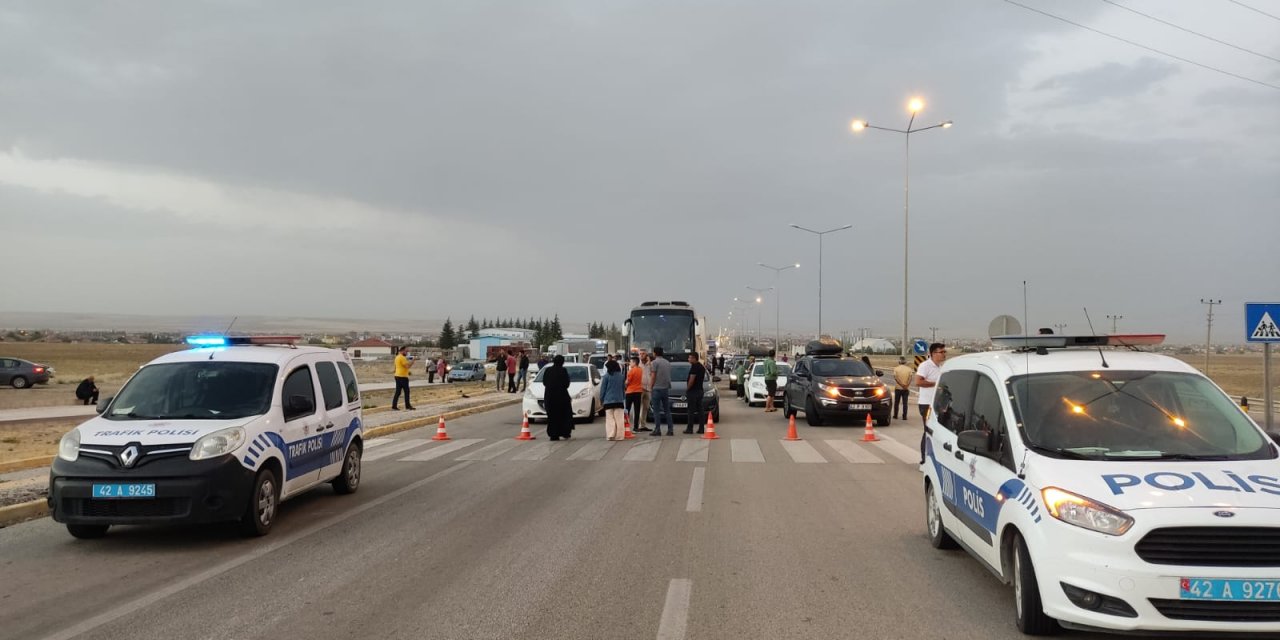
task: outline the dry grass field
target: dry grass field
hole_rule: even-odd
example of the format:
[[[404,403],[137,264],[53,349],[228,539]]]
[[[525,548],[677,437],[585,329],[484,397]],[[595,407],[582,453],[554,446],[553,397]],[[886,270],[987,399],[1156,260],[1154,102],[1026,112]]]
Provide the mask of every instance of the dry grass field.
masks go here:
[[[0,423],[0,462],[6,462],[56,454],[61,437],[77,425],[81,420],[57,420],[50,421],[15,423]]]

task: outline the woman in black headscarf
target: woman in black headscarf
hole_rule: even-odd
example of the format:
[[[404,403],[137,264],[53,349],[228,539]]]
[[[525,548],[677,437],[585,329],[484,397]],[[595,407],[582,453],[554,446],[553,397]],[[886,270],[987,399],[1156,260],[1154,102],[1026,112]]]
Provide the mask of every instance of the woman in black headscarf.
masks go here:
[[[547,418],[547,436],[553,441],[570,437],[573,426],[573,411],[571,398],[569,392],[570,381],[568,373],[564,366],[564,356],[556,355],[552,365],[543,372],[544,401]]]

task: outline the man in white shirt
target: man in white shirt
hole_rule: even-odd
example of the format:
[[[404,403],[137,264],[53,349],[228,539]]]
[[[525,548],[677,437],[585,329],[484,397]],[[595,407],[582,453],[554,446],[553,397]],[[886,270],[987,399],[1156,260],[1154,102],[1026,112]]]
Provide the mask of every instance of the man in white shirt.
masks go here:
[[[927,429],[927,416],[934,399],[936,389],[941,373],[940,368],[946,356],[946,346],[942,343],[932,343],[929,347],[929,358],[919,366],[914,377],[914,381],[918,389],[918,404],[922,421]],[[924,463],[924,456],[925,434],[922,432],[920,448],[921,452],[921,463]]]

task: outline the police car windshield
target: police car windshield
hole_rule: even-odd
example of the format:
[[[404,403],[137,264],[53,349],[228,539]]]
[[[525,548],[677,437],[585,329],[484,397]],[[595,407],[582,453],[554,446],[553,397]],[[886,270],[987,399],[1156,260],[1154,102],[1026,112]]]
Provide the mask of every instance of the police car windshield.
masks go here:
[[[140,370],[117,395],[104,417],[113,420],[203,419],[208,420],[228,420],[263,414],[269,409],[278,368],[274,364],[209,361],[150,365]]]
[[[1185,372],[1106,371],[1060,372],[1028,375],[1010,379],[1021,423],[1030,445],[1043,451],[1098,460],[1193,459],[1220,460],[1274,458],[1271,444],[1224,394],[1203,377]]]
[[[874,375],[860,360],[842,359],[833,359],[814,358],[811,366],[813,374],[819,376],[842,376],[865,377]]]

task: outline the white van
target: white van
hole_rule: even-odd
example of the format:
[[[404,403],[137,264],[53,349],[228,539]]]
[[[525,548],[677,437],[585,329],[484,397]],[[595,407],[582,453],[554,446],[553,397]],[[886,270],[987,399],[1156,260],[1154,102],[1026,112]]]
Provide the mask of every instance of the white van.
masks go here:
[[[360,396],[354,372],[341,350],[296,346],[297,337],[239,337],[197,336],[186,339],[195,348],[162,356],[141,367],[115,397],[102,400],[99,415],[64,435],[51,469],[49,503],[52,516],[78,538],[100,537],[113,525],[238,520],[247,535],[265,535],[273,526],[280,502],[327,482],[340,494],[352,493],[359,487],[363,434]]]
[[[1158,343],[1164,336],[1039,336],[994,339],[1011,350],[961,356],[945,362],[927,424],[922,465],[927,524],[932,544],[938,548],[963,547],[1002,580],[1014,585],[1016,626],[1029,635],[1051,634],[1059,627],[1127,632],[1265,633],[1273,637],[1280,631],[1280,461],[1271,438],[1203,374],[1180,360],[1150,353],[1102,348]]]

